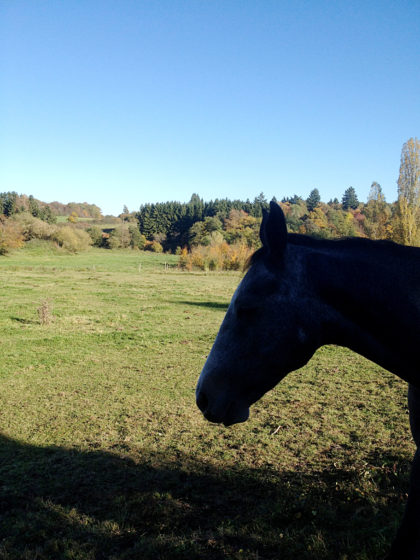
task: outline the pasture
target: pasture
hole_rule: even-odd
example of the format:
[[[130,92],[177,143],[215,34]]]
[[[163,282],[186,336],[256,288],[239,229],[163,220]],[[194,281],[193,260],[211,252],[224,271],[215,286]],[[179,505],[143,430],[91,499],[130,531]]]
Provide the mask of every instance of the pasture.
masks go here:
[[[324,559],[357,560],[377,559],[386,552],[402,515],[407,490],[409,466],[414,450],[409,431],[405,383],[347,349],[323,347],[306,367],[290,375],[252,408],[249,422],[229,428],[208,424],[195,405],[195,384],[241,274],[235,273],[187,273],[176,269],[177,257],[129,251],[94,250],[74,256],[34,247],[0,258],[0,560],[64,559],[91,560],[183,559],[212,560]],[[45,324],[41,324],[38,307],[47,309]]]

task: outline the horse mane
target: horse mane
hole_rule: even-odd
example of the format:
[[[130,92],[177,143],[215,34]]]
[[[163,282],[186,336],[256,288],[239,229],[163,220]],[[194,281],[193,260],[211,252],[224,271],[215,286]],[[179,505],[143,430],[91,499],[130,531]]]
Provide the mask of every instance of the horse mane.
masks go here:
[[[293,233],[288,235],[288,244],[317,248],[332,248],[337,249],[338,247],[355,248],[376,248],[381,247],[390,249],[391,247],[398,248],[403,247],[390,240],[376,240],[360,237],[349,237],[330,239],[326,239],[308,236],[309,235],[297,234]]]
[[[376,251],[379,249],[383,249],[394,252],[410,252],[420,254],[420,248],[401,245],[389,240],[374,240],[358,237],[349,237],[334,239],[324,239],[301,234],[292,233],[288,233],[287,243],[291,245],[299,246],[316,249],[333,250],[335,251],[341,248],[353,249],[355,250],[360,249]],[[246,263],[243,271],[246,272],[250,267],[259,262],[266,256],[267,252],[264,247],[259,247],[250,257]]]

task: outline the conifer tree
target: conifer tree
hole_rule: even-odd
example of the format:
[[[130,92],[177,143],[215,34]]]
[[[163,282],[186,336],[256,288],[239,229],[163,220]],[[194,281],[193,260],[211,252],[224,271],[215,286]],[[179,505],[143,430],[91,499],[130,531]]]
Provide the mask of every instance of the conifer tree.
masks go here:
[[[268,210],[269,208],[269,204],[263,192],[262,192],[256,197],[255,198],[252,206],[251,215],[255,217],[262,217],[262,215],[263,209]]]
[[[317,207],[321,200],[320,194],[318,189],[316,188],[310,192],[309,196],[306,201],[307,207],[309,212],[311,212]]]
[[[344,210],[352,209],[356,209],[359,205],[359,202],[355,190],[351,185],[344,193],[342,200],[342,205]]]
[[[33,196],[34,195],[30,195],[28,200],[29,210],[33,217],[40,217],[40,210],[38,202],[37,202]]]
[[[2,210],[1,213],[8,217],[11,216],[17,212],[17,193],[13,191],[9,192],[5,192],[0,194],[0,199],[2,208],[0,208]]]

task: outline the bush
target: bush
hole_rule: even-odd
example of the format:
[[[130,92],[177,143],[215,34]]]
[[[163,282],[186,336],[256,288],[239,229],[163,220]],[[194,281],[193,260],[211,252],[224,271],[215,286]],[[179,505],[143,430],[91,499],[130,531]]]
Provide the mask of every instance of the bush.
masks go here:
[[[131,239],[130,244],[132,248],[136,248],[142,250],[145,248],[147,241],[145,236],[141,234],[139,230],[137,225],[133,224],[129,224],[128,227]]]
[[[10,250],[22,247],[24,242],[24,238],[21,227],[16,221],[9,219],[0,219],[0,255],[3,255],[9,252]]]
[[[85,230],[76,229],[70,226],[64,226],[56,232],[54,237],[57,243],[66,250],[74,253],[87,250],[92,243],[92,240],[89,234]]]
[[[102,247],[104,241],[102,229],[99,226],[93,225],[86,230],[90,237],[91,237],[92,243],[94,246],[98,247]]]
[[[40,324],[44,325],[48,325],[49,324],[53,321],[52,304],[51,300],[47,298],[41,301],[40,305],[37,309]]]
[[[185,247],[181,249],[179,254],[180,256],[178,263],[178,266],[182,269],[188,270],[192,270],[192,262],[190,256],[186,247]]]
[[[105,243],[110,249],[130,248],[143,250],[147,243],[145,236],[141,234],[136,224],[124,222],[113,229]]]
[[[163,251],[163,246],[157,241],[147,241],[144,247],[145,250],[148,250],[157,253],[162,253]]]
[[[12,220],[20,226],[25,241],[28,241],[32,239],[38,239],[49,240],[53,239],[55,234],[57,231],[57,227],[50,224],[40,219],[35,217],[28,213],[24,212],[13,216]]]
[[[115,227],[110,234],[108,241],[108,245],[110,249],[126,248],[130,247],[131,243],[131,237],[128,224],[127,223],[123,223]]]
[[[253,251],[247,245],[238,243],[233,245],[229,245],[225,242],[215,244],[208,246],[202,246],[194,247],[189,254],[186,249],[182,249],[179,261],[179,267],[188,270],[195,268],[203,270],[240,270],[244,268]]]

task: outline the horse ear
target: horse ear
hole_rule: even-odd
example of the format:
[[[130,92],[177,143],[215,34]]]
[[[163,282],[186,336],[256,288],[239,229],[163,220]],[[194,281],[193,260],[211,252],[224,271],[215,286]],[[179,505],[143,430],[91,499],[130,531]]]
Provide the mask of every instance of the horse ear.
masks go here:
[[[270,204],[270,212],[263,210],[263,218],[260,230],[260,238],[264,247],[268,250],[269,255],[277,259],[283,256],[287,242],[287,231],[285,218],[282,210],[278,203],[271,201]]]
[[[268,211],[265,209],[262,210],[263,215],[259,233],[260,239],[264,248],[268,246],[268,242],[266,236],[266,227],[269,215]]]

